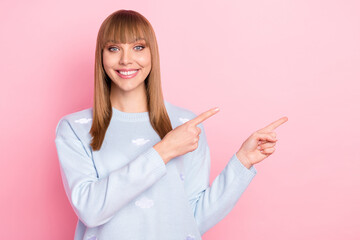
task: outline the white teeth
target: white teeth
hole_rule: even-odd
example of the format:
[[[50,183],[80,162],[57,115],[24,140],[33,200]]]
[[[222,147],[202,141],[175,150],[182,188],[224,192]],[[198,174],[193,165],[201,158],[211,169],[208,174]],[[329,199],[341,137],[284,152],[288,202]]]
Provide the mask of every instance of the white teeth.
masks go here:
[[[139,70],[134,70],[136,71],[127,71],[125,72],[121,71],[117,71],[119,72],[123,75],[129,75],[133,74]]]

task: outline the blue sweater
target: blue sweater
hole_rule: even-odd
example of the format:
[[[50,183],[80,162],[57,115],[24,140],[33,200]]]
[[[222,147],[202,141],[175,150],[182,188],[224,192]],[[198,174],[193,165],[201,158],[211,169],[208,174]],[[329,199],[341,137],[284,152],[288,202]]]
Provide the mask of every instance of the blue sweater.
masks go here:
[[[74,240],[145,240],[199,240],[203,234],[225,217],[232,209],[257,172],[253,166],[249,169],[242,165],[234,153],[225,167],[209,187],[210,161],[210,154],[203,124],[196,125],[201,129],[198,147],[196,150],[174,158],[166,164],[153,146],[161,140],[150,124],[148,112],[133,113],[123,112],[112,107],[113,115],[106,133],[102,148],[98,151],[92,151],[90,146],[91,136],[89,132],[92,121],[92,107],[62,117],[58,122],[55,140],[64,188],[69,201],[78,218]],[[191,111],[164,101],[173,129],[198,115]]]

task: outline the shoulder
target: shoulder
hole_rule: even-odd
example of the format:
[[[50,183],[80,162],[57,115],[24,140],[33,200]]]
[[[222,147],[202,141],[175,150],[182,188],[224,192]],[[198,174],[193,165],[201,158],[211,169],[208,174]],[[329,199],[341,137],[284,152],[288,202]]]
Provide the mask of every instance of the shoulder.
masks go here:
[[[74,133],[79,132],[88,132],[90,129],[92,122],[93,113],[92,108],[89,108],[78,111],[65,115],[59,119],[59,120],[55,129],[56,136],[60,134],[61,132],[62,131],[66,131],[67,129],[71,129]]]
[[[178,106],[165,100],[164,99],[165,106],[170,119],[174,126],[175,127],[184,123],[196,117],[197,115],[192,111],[183,107]]]

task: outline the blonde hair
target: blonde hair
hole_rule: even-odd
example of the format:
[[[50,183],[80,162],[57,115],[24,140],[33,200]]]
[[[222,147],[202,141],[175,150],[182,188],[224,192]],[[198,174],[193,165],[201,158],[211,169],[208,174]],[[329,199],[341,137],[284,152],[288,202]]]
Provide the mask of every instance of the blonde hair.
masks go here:
[[[153,29],[150,23],[146,18],[136,11],[120,9],[108,16],[102,23],[98,33],[95,52],[94,91],[93,118],[92,125],[90,131],[92,137],[91,146],[94,151],[100,150],[108,127],[112,116],[112,108],[110,98],[111,80],[106,73],[103,67],[102,57],[103,49],[108,42],[112,42],[129,43],[134,42],[140,38],[144,39],[151,52],[151,70],[145,81],[148,111],[150,122],[153,128],[162,139],[172,128],[170,120],[166,110],[161,87],[160,64],[158,48],[156,37]]]

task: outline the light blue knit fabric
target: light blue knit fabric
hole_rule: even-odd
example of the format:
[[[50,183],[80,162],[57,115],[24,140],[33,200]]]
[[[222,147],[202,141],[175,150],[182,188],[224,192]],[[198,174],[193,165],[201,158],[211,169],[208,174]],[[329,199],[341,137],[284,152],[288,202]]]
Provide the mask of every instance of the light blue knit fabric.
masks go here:
[[[196,125],[201,128],[198,148],[191,152],[174,158],[166,165],[153,146],[161,140],[149,122],[148,112],[134,113],[123,112],[113,108],[113,115],[100,151],[92,151],[90,147],[91,136],[89,132],[92,122],[92,107],[84,110],[69,114],[60,119],[56,128],[56,136],[55,140],[64,188],[72,207],[79,219],[77,224],[74,240],[145,240],[199,240],[203,234],[225,217],[232,209],[257,172],[253,166],[249,169],[243,166],[234,153],[221,173],[215,178],[210,187],[209,183],[210,167],[210,154],[203,124]],[[174,128],[197,116],[191,111],[177,106],[165,100],[165,105],[173,127]]]

